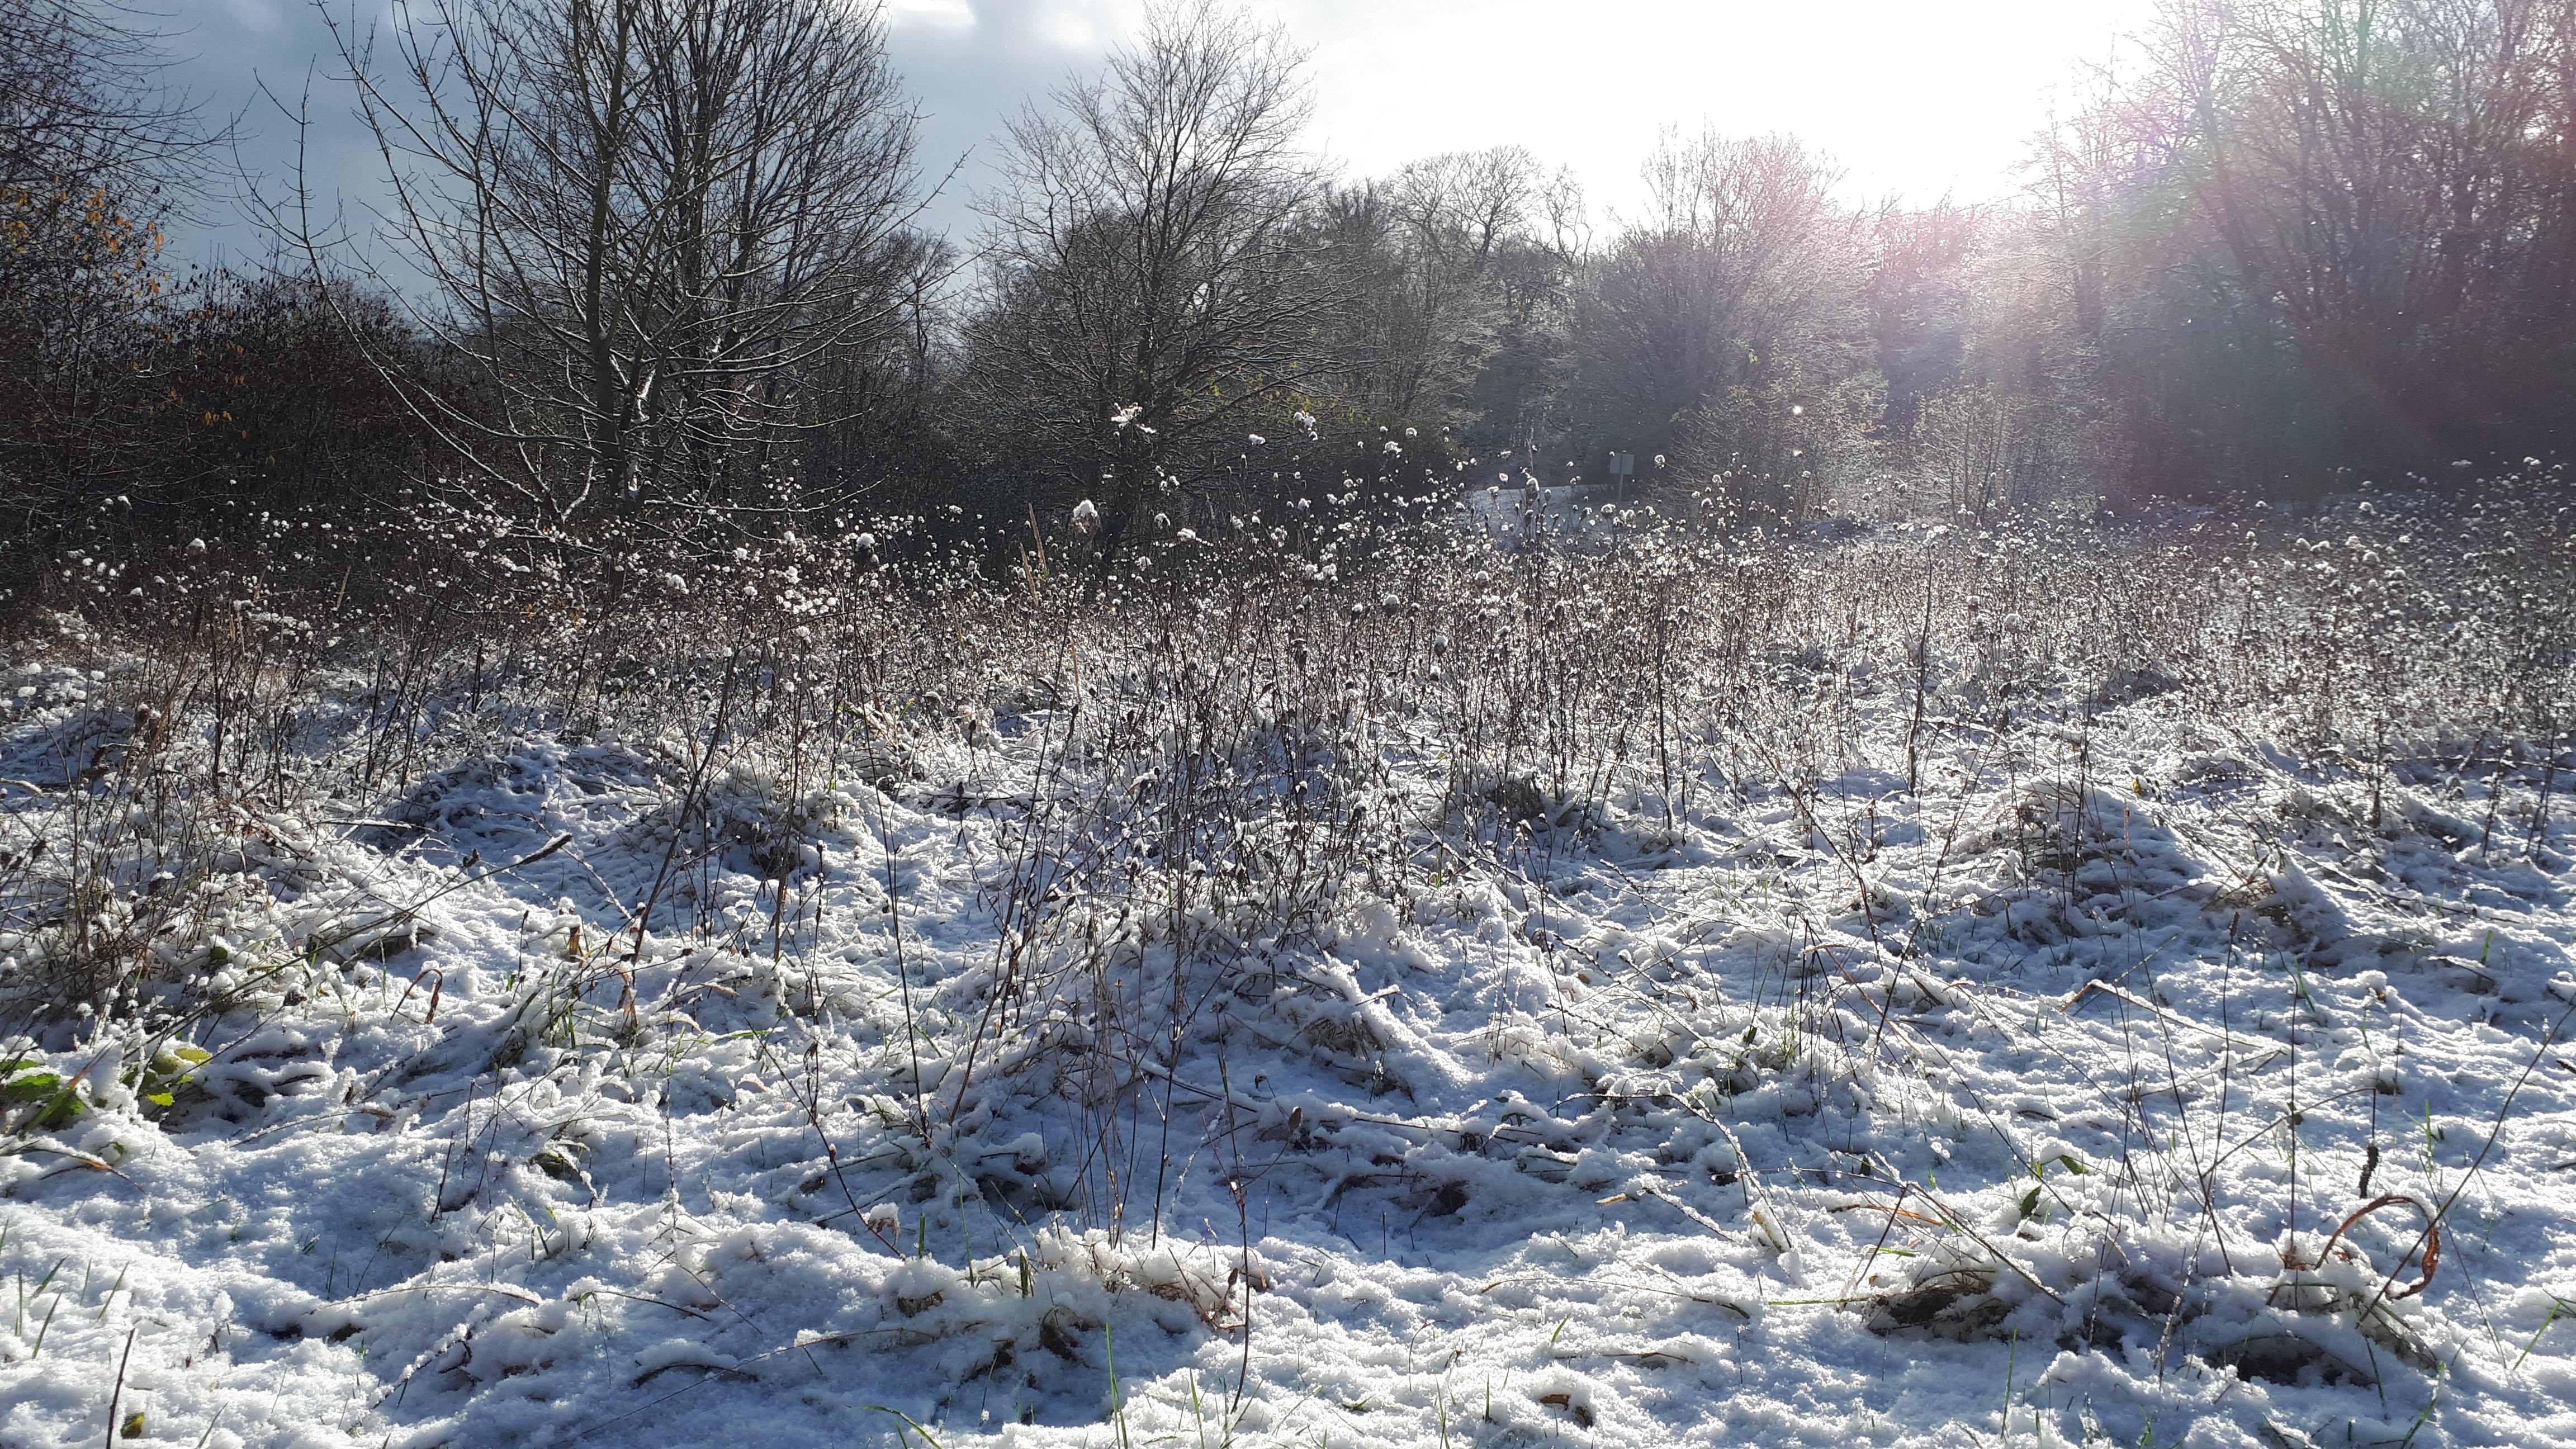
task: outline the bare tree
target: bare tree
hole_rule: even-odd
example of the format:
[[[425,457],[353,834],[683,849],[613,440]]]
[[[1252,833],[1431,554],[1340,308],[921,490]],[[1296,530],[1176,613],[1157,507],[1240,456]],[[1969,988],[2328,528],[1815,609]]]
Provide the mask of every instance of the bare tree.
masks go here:
[[[515,516],[561,531],[602,507],[632,506],[733,524],[780,499],[758,468],[780,437],[819,419],[795,394],[806,369],[897,320],[922,250],[911,233],[915,120],[887,63],[878,11],[842,0],[394,0],[389,67],[371,65],[373,41],[341,35],[393,187],[389,238],[434,289],[419,325],[478,375],[471,395],[413,385],[405,396]]]
[[[1152,9],[1140,42],[1113,54],[1101,76],[1059,90],[1050,109],[1031,108],[1011,125],[1001,186],[982,202],[992,222],[986,292],[968,330],[969,396],[1036,466],[1070,488],[1099,493],[1101,566],[1115,563],[1133,518],[1161,486],[1184,491],[1206,482],[1217,459],[1235,457],[1246,422],[1320,382],[1336,365],[1322,332],[1336,293],[1306,218],[1319,181],[1297,144],[1307,112],[1298,55],[1284,35],[1205,2]]]
[[[1507,278],[1519,253],[1551,244],[1537,232],[1550,206],[1551,184],[1525,149],[1501,147],[1439,155],[1408,164],[1390,178],[1337,188],[1326,205],[1326,227],[1340,255],[1334,266],[1358,281],[1349,311],[1357,372],[1349,392],[1364,409],[1378,416],[1449,425],[1472,417],[1471,390],[1510,316]]]
[[[15,0],[0,9],[0,192],[15,197],[73,177],[132,199],[164,180],[171,165],[208,145],[191,104],[163,87],[164,58],[144,18],[112,3],[76,3],[72,0]]]
[[[1876,422],[1877,403],[1858,218],[1834,205],[1830,192],[1838,175],[1825,161],[1786,136],[1732,139],[1709,133],[1691,139],[1668,135],[1645,167],[1651,200],[1644,222],[1628,229],[1599,264],[1581,317],[1581,394],[1605,443],[1645,453],[1680,453],[1695,479],[1723,471],[1778,495],[1767,501],[1797,509],[1812,489],[1787,486],[1819,471],[1819,454]]]
[[[161,227],[183,196],[173,184],[180,164],[210,143],[188,102],[164,87],[165,62],[146,18],[112,3],[82,4],[66,0],[11,0],[0,6],[0,504],[9,520],[0,533],[31,540],[87,493],[136,487],[144,420],[155,405],[149,361],[160,315],[169,305],[160,271]]]
[[[2043,141],[2036,194],[2053,227],[2076,315],[2103,371],[2088,384],[2123,435],[2114,469],[2130,489],[2328,487],[2338,470],[2417,468],[2475,454],[2509,459],[2566,446],[2565,393],[2576,375],[2565,341],[2576,314],[2576,9],[2561,0],[2169,0],[2144,38],[2137,74],[2100,80],[2096,97]]]

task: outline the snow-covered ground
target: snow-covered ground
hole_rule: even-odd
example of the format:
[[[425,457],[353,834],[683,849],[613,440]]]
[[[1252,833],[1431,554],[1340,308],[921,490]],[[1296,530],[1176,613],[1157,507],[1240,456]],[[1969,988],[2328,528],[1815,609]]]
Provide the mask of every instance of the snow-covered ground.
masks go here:
[[[1286,765],[1271,820],[1189,821],[1169,779],[1118,774],[1116,736],[1197,677],[1091,657],[1067,697],[952,720],[893,768],[883,746],[792,773],[749,744],[700,763],[709,731],[513,728],[367,799],[316,788],[308,808],[231,807],[220,844],[156,889],[197,893],[164,956],[204,1002],[161,1037],[74,1019],[19,1039],[0,1174],[0,1445],[124,1442],[241,1445],[1031,1443],[2460,1445],[2575,1441],[2576,1135],[2568,808],[2528,829],[2549,777],[2402,761],[2379,770],[2205,713],[2201,693],[2135,677],[2090,703],[1963,724],[1978,676],[1961,644],[1922,704],[1892,642],[1844,693],[1842,745],[1771,773],[1702,760],[1697,794],[1655,788],[1649,750],[1572,798],[1502,776],[1488,828],[1441,823],[1454,757],[1364,701],[1391,851],[1333,864],[1355,794],[1303,862]],[[66,819],[68,739],[119,687],[51,658],[12,672],[4,867]],[[1160,759],[1241,764],[1162,739]]]

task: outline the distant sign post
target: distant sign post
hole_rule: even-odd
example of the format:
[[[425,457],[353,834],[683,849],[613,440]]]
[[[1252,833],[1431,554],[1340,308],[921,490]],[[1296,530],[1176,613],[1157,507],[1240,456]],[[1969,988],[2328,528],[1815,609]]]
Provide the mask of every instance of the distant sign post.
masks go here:
[[[1617,481],[1616,502],[1624,503],[1625,481],[1634,474],[1634,458],[1631,452],[1614,452],[1610,454],[1609,472]]]

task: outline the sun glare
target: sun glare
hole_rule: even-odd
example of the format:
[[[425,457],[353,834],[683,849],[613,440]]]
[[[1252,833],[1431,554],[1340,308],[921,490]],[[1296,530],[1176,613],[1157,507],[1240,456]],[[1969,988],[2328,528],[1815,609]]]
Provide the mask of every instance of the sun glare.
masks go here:
[[[2012,0],[1947,7],[1889,0],[1798,6],[1677,0],[1591,6],[1558,0],[1433,0],[1415,4],[1357,7],[1338,0],[1292,0],[1275,10],[1314,50],[1319,134],[1337,159],[1373,175],[1428,151],[1517,142],[1551,163],[1573,166],[1598,202],[1625,210],[1639,200],[1638,163],[1662,128],[1712,126],[1735,135],[1786,130],[1835,156],[1852,194],[1983,197],[2001,194],[2052,93],[2063,93],[2084,65],[2109,59],[2112,35],[2147,18],[2146,0]]]

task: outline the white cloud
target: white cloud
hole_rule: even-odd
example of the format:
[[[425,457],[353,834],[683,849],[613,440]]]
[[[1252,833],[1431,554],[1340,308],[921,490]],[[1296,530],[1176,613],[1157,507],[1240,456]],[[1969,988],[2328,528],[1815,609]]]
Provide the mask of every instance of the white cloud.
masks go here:
[[[276,32],[282,24],[281,8],[275,0],[225,0],[222,10],[235,25],[254,34],[264,35]]]
[[[885,8],[887,21],[894,26],[919,23],[952,27],[973,27],[977,20],[971,0],[889,0]]]

